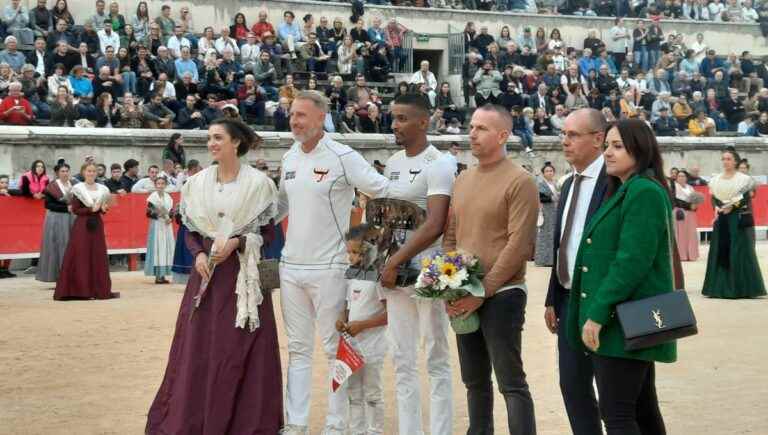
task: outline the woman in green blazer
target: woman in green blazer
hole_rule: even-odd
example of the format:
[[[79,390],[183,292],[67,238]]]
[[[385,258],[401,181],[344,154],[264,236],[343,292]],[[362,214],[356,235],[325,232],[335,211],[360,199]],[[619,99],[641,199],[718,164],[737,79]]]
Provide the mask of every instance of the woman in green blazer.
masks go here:
[[[645,298],[674,290],[670,240],[671,200],[663,172],[663,164],[657,142],[650,128],[642,120],[622,120],[610,127],[606,136],[606,149],[604,153],[607,174],[620,186],[601,207],[585,228],[575,262],[569,311],[578,315],[569,316],[567,327],[570,342],[575,348],[591,352],[599,396],[599,405],[608,435],[665,434],[664,422],[659,409],[655,388],[655,362],[674,362],[676,358],[676,345],[674,341],[637,351],[624,351],[624,336],[615,315],[615,306],[626,301]]]

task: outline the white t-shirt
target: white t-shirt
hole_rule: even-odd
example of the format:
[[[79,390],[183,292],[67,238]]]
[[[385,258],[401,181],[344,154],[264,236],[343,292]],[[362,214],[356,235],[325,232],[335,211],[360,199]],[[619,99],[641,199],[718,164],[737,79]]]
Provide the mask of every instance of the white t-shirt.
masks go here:
[[[347,281],[347,305],[349,312],[348,321],[362,321],[367,320],[384,312],[386,308],[383,302],[385,298],[380,285],[374,281],[351,279]],[[367,362],[376,362],[382,360],[387,352],[386,328],[382,326],[364,330],[355,337]]]
[[[456,172],[456,164],[431,144],[418,156],[408,157],[404,150],[397,152],[387,161],[384,175],[390,180],[389,191],[387,197],[397,199],[404,200],[414,203],[426,211],[427,207],[427,197],[435,195],[442,195],[451,196]],[[429,248],[413,259],[419,262],[422,256],[431,254],[440,247],[442,238],[438,238]],[[410,235],[406,232],[406,239]]]
[[[305,153],[297,141],[282,159],[277,222],[290,213],[285,245],[282,254],[282,263],[284,267],[302,269],[347,268],[348,263],[344,237],[349,228],[352,205],[356,188],[373,198],[385,196],[389,183],[357,152],[347,146],[334,141],[326,133],[311,153]]]

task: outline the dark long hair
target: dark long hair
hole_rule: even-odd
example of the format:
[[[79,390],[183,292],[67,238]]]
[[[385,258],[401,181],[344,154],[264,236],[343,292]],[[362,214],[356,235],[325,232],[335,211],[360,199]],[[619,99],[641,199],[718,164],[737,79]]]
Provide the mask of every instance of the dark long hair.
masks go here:
[[[176,140],[182,137],[182,133],[173,133],[170,137],[168,144],[167,142],[167,147],[169,148],[176,149],[175,142],[176,144]]]
[[[232,139],[240,140],[237,149],[237,156],[241,157],[246,154],[250,149],[255,149],[261,144],[262,140],[260,136],[255,133],[251,127],[239,120],[228,118],[218,118],[209,124],[209,126],[218,125],[222,126],[227,132]]]
[[[42,177],[42,175],[46,175],[47,171],[47,168],[43,160],[34,160],[30,168],[30,172],[32,177],[36,179]],[[39,176],[36,172],[36,167],[38,163],[42,164],[43,166],[43,174]]]
[[[634,158],[636,162],[635,173],[642,176],[655,180],[669,193],[670,191],[669,185],[663,171],[663,161],[657,140],[653,132],[644,121],[637,119],[624,119],[610,124],[606,130],[606,135],[609,130],[613,128],[617,128],[628,154]],[[617,185],[621,184],[620,180],[616,177],[610,176],[611,182]]]

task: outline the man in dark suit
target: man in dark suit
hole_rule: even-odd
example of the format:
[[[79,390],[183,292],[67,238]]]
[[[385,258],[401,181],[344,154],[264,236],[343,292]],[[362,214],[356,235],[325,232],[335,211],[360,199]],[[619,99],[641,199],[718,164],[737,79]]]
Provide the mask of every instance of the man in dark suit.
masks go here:
[[[558,334],[558,348],[561,391],[571,426],[574,435],[603,435],[598,406],[593,386],[594,373],[589,355],[573,349],[568,343],[565,329],[569,297],[580,297],[580,295],[570,295],[571,279],[576,256],[583,231],[590,219],[609,195],[609,190],[602,151],[605,135],[606,121],[602,114],[594,109],[582,109],[574,112],[566,118],[562,132],[564,156],[576,172],[564,182],[559,202],[554,242],[554,261],[545,306],[545,322],[550,332]]]
[[[532,107],[535,113],[538,108],[543,108],[546,112],[548,116],[554,113],[554,109],[551,104],[549,100],[548,93],[548,88],[546,84],[540,83],[537,89],[537,93],[531,95],[529,101],[530,107]]]

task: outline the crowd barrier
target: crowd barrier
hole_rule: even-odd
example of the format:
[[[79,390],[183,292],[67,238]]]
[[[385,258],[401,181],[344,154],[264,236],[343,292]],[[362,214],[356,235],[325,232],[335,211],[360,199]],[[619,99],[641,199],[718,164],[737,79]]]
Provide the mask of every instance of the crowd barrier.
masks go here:
[[[0,259],[36,258],[39,254],[45,210],[43,206],[43,201],[19,197],[0,197]],[[108,213],[103,216],[109,254],[137,254],[145,252],[148,223],[146,216],[146,194],[128,194],[117,197],[117,202]],[[761,227],[768,226],[768,185],[760,185],[757,190],[753,202],[755,225]],[[709,189],[705,186],[695,188],[705,196],[704,204],[697,210],[698,227],[700,231],[710,231],[714,216]],[[360,210],[355,210],[352,216],[353,223],[360,220]],[[178,193],[173,193],[174,203],[178,202]]]

